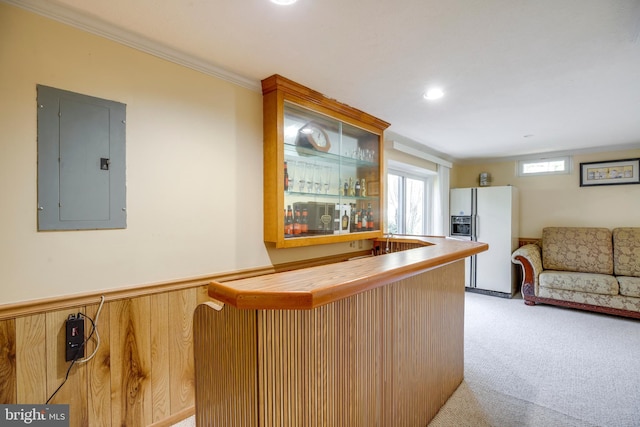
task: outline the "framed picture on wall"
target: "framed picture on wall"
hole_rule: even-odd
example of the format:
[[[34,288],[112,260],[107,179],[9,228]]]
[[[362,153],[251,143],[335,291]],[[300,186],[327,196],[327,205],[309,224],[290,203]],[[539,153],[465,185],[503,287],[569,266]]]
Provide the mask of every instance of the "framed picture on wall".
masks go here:
[[[604,185],[640,184],[640,159],[636,158],[634,159],[610,160],[612,161],[580,163],[580,187]]]

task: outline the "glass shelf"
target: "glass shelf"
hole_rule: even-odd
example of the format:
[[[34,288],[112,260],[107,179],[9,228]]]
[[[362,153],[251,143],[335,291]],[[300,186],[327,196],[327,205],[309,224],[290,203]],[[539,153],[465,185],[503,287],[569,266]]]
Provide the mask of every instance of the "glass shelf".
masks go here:
[[[281,248],[333,243],[377,237],[382,235],[381,170],[380,163],[383,131],[389,124],[365,113],[331,99],[280,76],[276,75],[262,81],[265,143],[264,148],[264,239]]]

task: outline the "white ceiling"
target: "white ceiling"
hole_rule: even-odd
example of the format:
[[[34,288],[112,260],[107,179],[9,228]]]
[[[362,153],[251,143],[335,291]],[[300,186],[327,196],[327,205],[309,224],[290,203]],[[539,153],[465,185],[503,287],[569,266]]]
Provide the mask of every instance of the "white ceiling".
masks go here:
[[[452,160],[489,159],[578,150],[606,150],[640,147],[640,0],[300,0],[290,7],[277,6],[265,0],[3,0],[258,90],[260,80],[277,73],[391,123],[389,131],[430,147],[426,150]],[[432,104],[423,99],[422,93],[433,84],[445,89],[446,97]]]

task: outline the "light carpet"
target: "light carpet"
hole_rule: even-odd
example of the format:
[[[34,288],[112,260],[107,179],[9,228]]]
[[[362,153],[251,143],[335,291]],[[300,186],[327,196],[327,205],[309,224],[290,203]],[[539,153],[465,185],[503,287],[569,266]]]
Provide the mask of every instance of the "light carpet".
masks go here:
[[[544,305],[525,306],[521,298],[505,299],[467,292],[465,302],[465,380],[428,427],[455,426],[591,426],[614,427],[640,426],[640,321]]]

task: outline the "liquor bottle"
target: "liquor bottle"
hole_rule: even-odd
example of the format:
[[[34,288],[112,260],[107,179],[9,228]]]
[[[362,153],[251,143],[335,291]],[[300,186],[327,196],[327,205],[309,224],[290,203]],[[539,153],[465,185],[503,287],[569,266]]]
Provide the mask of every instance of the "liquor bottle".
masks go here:
[[[364,203],[363,206],[361,210],[361,223],[362,223],[361,227],[361,231],[367,231],[368,220],[367,217],[366,211],[364,208]]]
[[[308,231],[308,212],[307,208],[303,208],[302,212],[301,225],[301,234],[303,235],[307,235]]]
[[[349,177],[348,194],[348,196],[352,197],[355,196],[355,190],[353,181],[353,177]]]
[[[360,197],[361,191],[361,187],[360,180],[356,179],[355,187],[355,191],[354,194],[356,197]]]
[[[367,216],[367,224],[368,222],[367,228],[369,231],[373,231],[374,229],[374,221],[373,216],[371,203],[368,203]]]
[[[348,196],[349,189],[349,185],[346,179],[344,184],[343,191],[343,196]]]
[[[362,231],[362,212],[357,210],[357,205],[356,208],[357,212],[356,225],[356,232],[358,232]]]
[[[349,216],[347,215],[347,211],[346,208],[342,217],[342,226],[341,230],[348,230],[349,228]]]
[[[296,206],[294,215],[293,230],[293,234],[296,235],[300,235],[301,233],[301,212],[299,206]]]
[[[352,202],[350,205],[350,231],[355,233],[356,229],[356,224],[358,216],[357,212],[356,211],[355,206]]]
[[[361,187],[360,196],[362,197],[366,197],[367,193],[366,189],[366,185],[365,178],[362,178],[361,181]]]
[[[293,232],[293,215],[291,205],[288,205],[287,210],[285,225],[285,235],[291,235]]]
[[[284,165],[284,190],[287,191],[288,191],[289,187],[289,179],[288,172],[287,163],[285,160]]]

